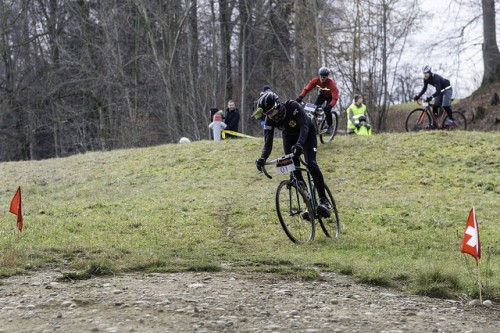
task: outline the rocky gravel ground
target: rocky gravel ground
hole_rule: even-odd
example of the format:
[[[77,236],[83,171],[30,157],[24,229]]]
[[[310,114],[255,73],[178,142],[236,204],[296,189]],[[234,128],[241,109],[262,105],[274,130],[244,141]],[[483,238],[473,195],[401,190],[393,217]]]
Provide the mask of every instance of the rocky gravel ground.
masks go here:
[[[147,274],[138,273],[70,282],[60,282],[61,271],[39,271],[26,275],[0,279],[0,332],[224,332],[489,332],[500,332],[500,308],[497,304],[475,305],[469,300],[444,300],[403,294],[394,290],[357,284],[345,276],[334,274],[323,275],[323,281],[304,281],[271,274],[235,272],[201,273]]]

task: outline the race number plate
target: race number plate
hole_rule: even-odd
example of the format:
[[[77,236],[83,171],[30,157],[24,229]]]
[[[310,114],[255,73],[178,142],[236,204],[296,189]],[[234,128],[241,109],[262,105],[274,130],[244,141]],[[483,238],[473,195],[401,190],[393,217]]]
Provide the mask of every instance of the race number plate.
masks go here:
[[[279,174],[289,173],[295,170],[295,166],[291,157],[286,157],[288,158],[280,158],[277,160],[276,167],[276,173]]]
[[[304,110],[308,112],[314,112],[316,109],[316,105],[311,103],[306,103],[304,107]]]

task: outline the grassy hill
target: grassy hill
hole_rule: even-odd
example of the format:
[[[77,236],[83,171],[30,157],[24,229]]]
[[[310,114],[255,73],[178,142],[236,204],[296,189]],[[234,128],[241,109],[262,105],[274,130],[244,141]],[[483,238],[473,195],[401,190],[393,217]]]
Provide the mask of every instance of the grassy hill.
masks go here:
[[[351,275],[358,281],[393,286],[411,292],[440,296],[473,295],[477,293],[474,274],[468,273],[468,266],[474,267],[474,259],[458,253],[470,207],[476,208],[483,253],[481,269],[485,297],[500,299],[500,261],[498,257],[500,230],[499,196],[500,192],[500,138],[497,132],[437,132],[389,134],[360,137],[339,136],[331,144],[319,146],[319,162],[340,210],[344,234],[338,239],[328,240],[318,228],[315,242],[298,246],[289,241],[280,227],[274,209],[274,192],[281,176],[269,180],[255,170],[254,160],[260,155],[262,140],[201,141],[183,145],[165,145],[149,148],[90,153],[65,158],[31,162],[0,163],[0,206],[2,210],[0,230],[0,274],[5,276],[43,267],[56,267],[75,277],[130,271],[169,271],[241,269],[283,273],[311,279],[318,278],[318,271],[335,271]],[[15,216],[7,212],[18,185],[22,186],[25,227],[21,235],[15,228]],[[281,142],[276,141],[273,157],[281,153]]]

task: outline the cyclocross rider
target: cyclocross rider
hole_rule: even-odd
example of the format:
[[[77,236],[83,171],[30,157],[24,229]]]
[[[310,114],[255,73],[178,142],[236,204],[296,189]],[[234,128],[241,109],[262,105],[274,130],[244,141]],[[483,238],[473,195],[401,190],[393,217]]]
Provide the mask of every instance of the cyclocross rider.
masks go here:
[[[314,104],[320,108],[326,101],[326,106],[322,109],[325,111],[326,119],[328,126],[326,134],[331,135],[333,130],[332,127],[332,123],[333,121],[331,112],[333,107],[335,106],[338,100],[338,96],[339,92],[335,81],[331,78],[329,78],[330,70],[326,67],[321,67],[318,72],[318,76],[311,79],[307,85],[303,89],[296,101],[301,103],[303,99],[308,93],[308,92],[317,87],[319,89],[319,93]]]
[[[426,64],[422,69],[424,76],[424,86],[419,94],[414,97],[414,100],[417,101],[426,91],[429,84],[435,87],[436,92],[435,90],[434,94],[426,98],[425,102],[430,102],[434,97],[434,103],[432,107],[434,114],[438,114],[438,108],[442,106],[447,113],[448,117],[444,125],[449,126],[453,125],[454,123],[451,106],[452,93],[453,91],[449,80],[444,78],[441,76],[432,72],[432,67]]]
[[[262,151],[261,156],[256,162],[257,169],[260,171],[265,164],[266,160],[270,155],[272,150],[274,134],[274,129],[276,128],[282,131],[283,146],[285,154],[294,153],[294,165],[299,166],[299,156],[304,152],[305,159],[317,189],[320,203],[318,207],[318,213],[324,217],[329,217],[331,209],[330,204],[326,196],[325,191],[324,179],[322,173],[316,160],[317,146],[317,139],[314,125],[299,103],[293,100],[289,100],[282,103],[278,101],[278,97],[274,92],[269,92],[262,95],[258,101],[258,107],[263,109],[263,111],[266,116],[264,130],[264,138],[265,142]],[[299,181],[304,182],[301,172],[294,173]]]

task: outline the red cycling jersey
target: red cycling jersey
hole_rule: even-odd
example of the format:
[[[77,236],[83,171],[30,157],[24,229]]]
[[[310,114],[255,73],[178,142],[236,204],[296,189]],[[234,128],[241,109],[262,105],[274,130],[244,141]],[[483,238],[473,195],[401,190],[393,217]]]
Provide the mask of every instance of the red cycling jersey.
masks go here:
[[[319,88],[319,92],[326,98],[332,97],[332,101],[330,103],[332,109],[336,104],[338,100],[338,95],[339,91],[334,80],[330,78],[328,78],[322,83],[319,76],[314,78],[306,85],[302,91],[299,96],[300,98],[304,98],[308,92],[315,88]]]

